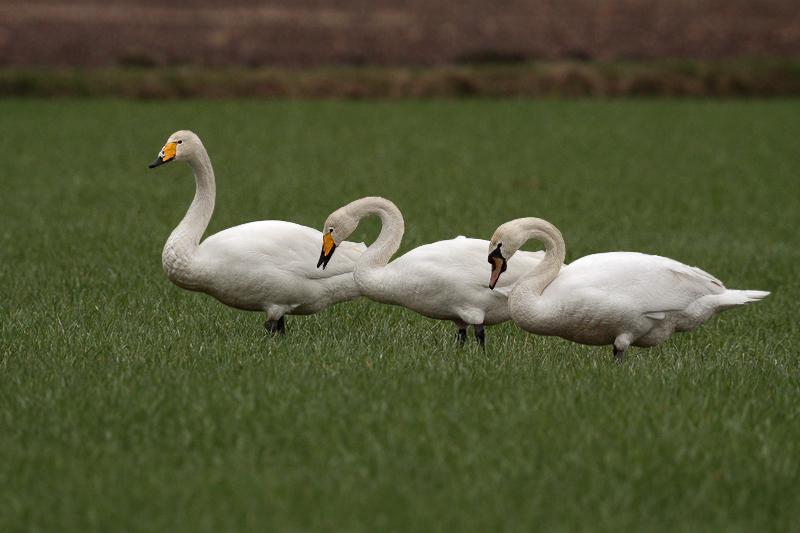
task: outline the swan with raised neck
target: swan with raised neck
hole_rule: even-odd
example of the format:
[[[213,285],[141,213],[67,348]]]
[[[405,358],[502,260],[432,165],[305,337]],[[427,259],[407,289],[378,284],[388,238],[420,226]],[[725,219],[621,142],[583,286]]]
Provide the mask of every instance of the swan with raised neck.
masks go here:
[[[283,332],[285,328],[284,314],[312,314],[338,302],[352,299],[360,295],[352,274],[356,260],[366,247],[362,244],[343,243],[342,252],[330,270],[321,273],[308,264],[316,254],[321,233],[317,230],[289,222],[272,220],[253,222],[229,228],[202,240],[214,210],[216,189],[214,171],[208,154],[200,138],[191,131],[182,130],[170,135],[150,169],[174,161],[186,161],[194,172],[196,186],[194,198],[182,220],[169,236],[162,252],[162,264],[167,277],[181,288],[208,293],[225,304],[239,309],[265,312],[267,316],[266,328],[271,332]]]

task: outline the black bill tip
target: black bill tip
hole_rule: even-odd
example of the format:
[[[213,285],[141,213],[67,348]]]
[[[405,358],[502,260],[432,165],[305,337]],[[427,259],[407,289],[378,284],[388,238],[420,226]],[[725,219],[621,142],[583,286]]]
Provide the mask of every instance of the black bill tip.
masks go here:
[[[490,277],[489,287],[492,291],[497,283],[501,274],[507,270],[507,261],[500,251],[501,246],[499,243],[496,248],[488,257],[488,262],[492,265],[492,269]]]
[[[173,159],[164,160],[161,156],[158,156],[152,163],[148,165],[148,169],[149,167],[151,169],[166,163],[172,161]]]
[[[334,244],[330,250],[328,255],[326,255],[324,249],[321,253],[317,264],[317,268],[322,267],[323,271],[325,269],[333,254],[336,248]]]

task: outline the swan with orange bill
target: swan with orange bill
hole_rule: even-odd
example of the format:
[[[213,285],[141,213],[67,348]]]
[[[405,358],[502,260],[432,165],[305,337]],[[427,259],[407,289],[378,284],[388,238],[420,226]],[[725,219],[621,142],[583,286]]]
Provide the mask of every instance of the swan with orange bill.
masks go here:
[[[229,228],[202,239],[213,213],[215,202],[215,177],[209,156],[199,137],[192,132],[183,130],[170,135],[150,169],[175,161],[186,161],[195,174],[196,190],[194,198],[184,217],[168,238],[162,252],[162,264],[167,277],[180,288],[209,294],[224,304],[237,309],[261,312],[266,314],[265,326],[270,333],[285,333],[285,315],[304,315],[317,312],[331,305],[358,297],[360,293],[353,278],[355,263],[365,249],[364,244],[341,242],[336,264],[324,271],[313,268],[322,234],[317,230],[290,222],[271,220],[252,222]]]
[[[440,241],[420,246],[389,262],[400,246],[404,231],[404,220],[398,207],[390,201],[379,197],[367,197],[352,202],[337,210],[329,216],[323,228],[322,247],[317,266],[324,268],[338,260],[338,251],[345,239],[353,233],[361,219],[370,216],[377,216],[381,222],[381,231],[377,238],[357,260],[354,272],[355,281],[362,294],[377,302],[405,307],[429,318],[452,321],[457,329],[457,339],[460,345],[465,342],[468,326],[473,326],[476,339],[480,346],[485,346],[485,326],[504,322],[510,318],[507,302],[507,293],[520,276],[537,265],[545,255],[541,252],[519,252],[519,261],[509,268],[501,283],[492,292],[486,281],[485,251],[489,241],[463,237]]]

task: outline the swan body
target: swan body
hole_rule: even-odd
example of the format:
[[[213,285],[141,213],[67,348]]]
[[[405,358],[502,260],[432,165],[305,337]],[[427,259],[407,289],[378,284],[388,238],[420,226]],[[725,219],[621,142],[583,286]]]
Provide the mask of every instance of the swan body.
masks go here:
[[[590,255],[577,260],[561,269],[548,268],[548,264],[563,261],[565,249],[563,239],[555,227],[542,219],[526,218],[509,222],[497,229],[490,245],[490,253],[499,249],[503,260],[509,260],[516,248],[531,237],[545,241],[546,259],[518,282],[509,296],[509,308],[513,321],[523,329],[536,334],[558,336],[575,342],[592,345],[613,345],[615,355],[620,359],[629,345],[651,347],[663,342],[676,332],[689,331],[701,325],[718,312],[765,298],[769,292],[746,290],[728,290],[718,279],[702,270],[665,257],[631,252],[613,252]]]
[[[186,215],[167,240],[162,255],[162,264],[168,279],[182,288],[207,293],[228,306],[244,310],[266,312],[270,331],[284,331],[284,314],[313,314],[333,304],[360,296],[352,274],[356,260],[366,248],[363,244],[342,243],[342,253],[330,270],[320,271],[313,267],[322,233],[315,229],[288,222],[274,220],[251,222],[223,230],[200,242],[213,212],[215,197],[215,184],[213,170],[206,151],[198,137],[190,131],[180,131],[172,134],[151,168],[172,160],[187,160],[194,171],[197,187],[195,197]]]
[[[226,229],[205,239],[195,252],[187,280],[185,268],[174,269],[174,261],[163,261],[168,275],[178,285],[191,290],[199,290],[234,308],[251,311],[266,311],[268,315],[278,318],[284,314],[312,314],[340,301],[340,296],[358,297],[353,278],[352,267],[365,246],[347,242],[342,248],[343,258],[334,265],[329,273],[307,267],[317,258],[322,233],[315,229],[285,221],[270,220],[253,222]],[[164,255],[173,254],[169,249]]]
[[[506,297],[514,283],[527,271],[535,267],[544,256],[544,252],[519,252],[519,262],[509,268],[501,286],[495,291],[489,290],[486,279],[487,267],[481,267],[488,241],[461,236],[424,245],[410,251],[390,263],[389,260],[399,247],[404,230],[404,221],[398,208],[390,201],[377,197],[367,197],[350,203],[331,214],[325,225],[325,231],[334,244],[349,236],[363,217],[373,215],[381,217],[382,229],[378,238],[357,261],[354,276],[361,294],[378,302],[402,306],[430,318],[453,321],[459,330],[459,339],[463,341],[468,325],[475,326],[477,340],[483,345],[483,326],[501,323],[510,318]]]
[[[521,252],[521,261],[509,268],[504,284],[495,291],[488,290],[485,267],[475,268],[483,262],[488,241],[464,236],[423,245],[408,252],[380,269],[360,269],[356,266],[357,275],[356,280],[363,294],[373,300],[405,307],[432,319],[447,320],[473,325],[494,325],[510,319],[507,301],[507,296],[514,283],[520,276],[539,262],[543,256],[544,252]]]

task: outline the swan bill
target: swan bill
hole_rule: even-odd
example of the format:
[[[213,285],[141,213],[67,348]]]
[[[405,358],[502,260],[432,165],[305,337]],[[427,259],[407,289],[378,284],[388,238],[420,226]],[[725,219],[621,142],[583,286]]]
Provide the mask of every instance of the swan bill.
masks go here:
[[[321,265],[324,271],[336,248],[336,245],[333,238],[330,233],[323,234],[323,240],[321,253],[317,265],[318,269]]]
[[[176,153],[176,149],[177,143],[172,142],[165,144],[155,160],[147,168],[154,168],[168,162],[174,160]]]
[[[488,256],[488,261],[492,266],[492,268],[489,285],[490,290],[495,288],[501,274],[507,270],[507,261],[503,256],[500,250],[500,245],[498,245],[496,249]]]

